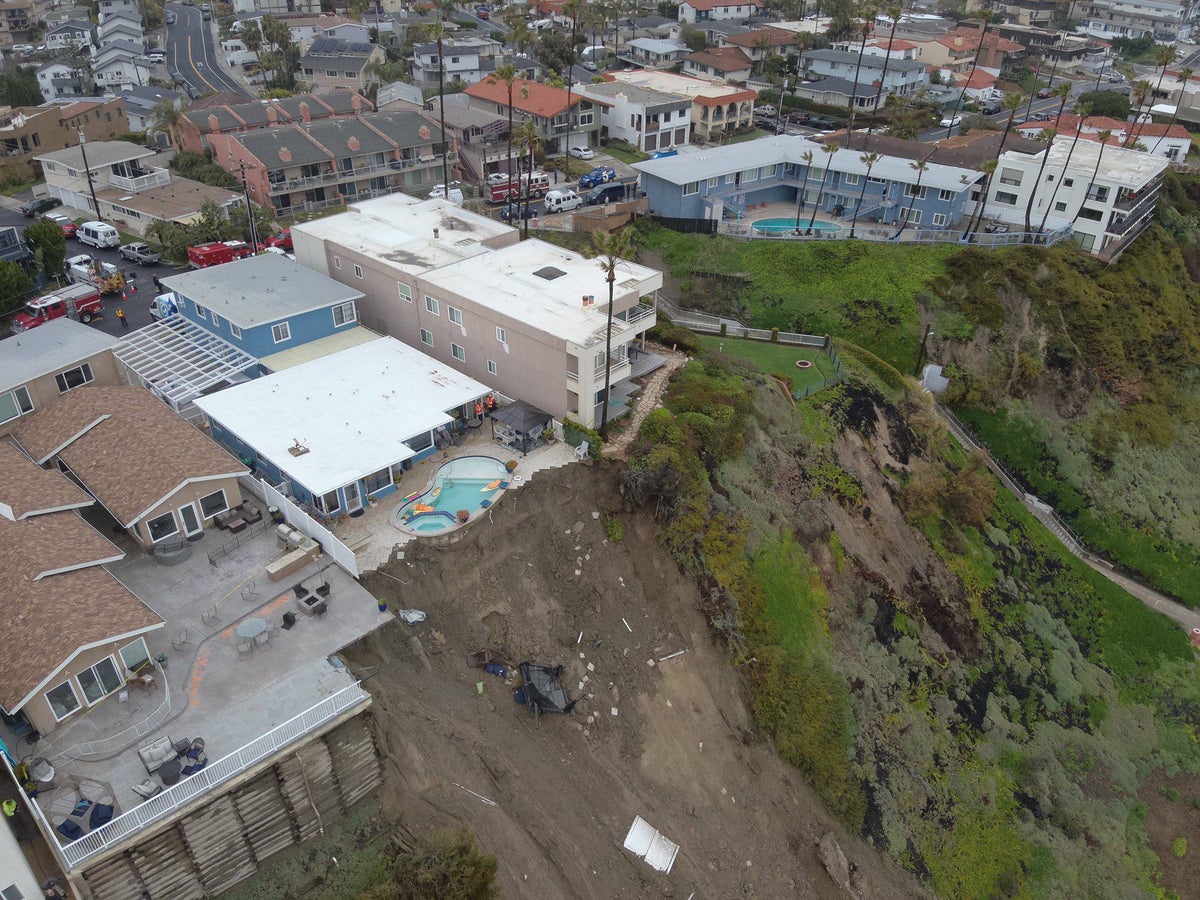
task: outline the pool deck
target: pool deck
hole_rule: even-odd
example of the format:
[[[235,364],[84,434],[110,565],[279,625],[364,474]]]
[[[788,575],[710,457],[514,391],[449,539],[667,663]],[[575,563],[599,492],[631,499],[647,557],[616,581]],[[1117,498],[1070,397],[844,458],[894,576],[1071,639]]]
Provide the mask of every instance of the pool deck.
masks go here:
[[[437,470],[447,461],[464,456],[490,456],[504,462],[515,458],[519,464],[511,487],[499,495],[491,509],[503,509],[505,502],[512,502],[508,496],[530,481],[537,472],[564,466],[577,461],[574,448],[562,441],[535,449],[524,457],[492,438],[490,426],[484,425],[456,446],[437,452],[404,473],[397,485],[396,491],[369,505],[361,517],[347,519],[333,529],[336,536],[354,551],[360,574],[375,571],[408,543],[423,539],[394,525],[396,511],[405,504],[405,497],[429,487]],[[477,520],[487,515],[488,510],[481,510],[464,526],[457,526],[428,535],[432,538],[445,536],[460,528],[478,527]]]

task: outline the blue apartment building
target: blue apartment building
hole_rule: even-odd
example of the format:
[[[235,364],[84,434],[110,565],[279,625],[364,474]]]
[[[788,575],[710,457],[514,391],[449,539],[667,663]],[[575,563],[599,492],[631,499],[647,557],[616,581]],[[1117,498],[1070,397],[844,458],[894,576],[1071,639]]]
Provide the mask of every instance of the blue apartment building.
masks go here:
[[[162,278],[163,287],[175,294],[179,315],[260,362],[262,374],[273,369],[267,358],[356,329],[358,321],[357,303],[364,293],[306,268],[280,254],[266,253],[250,258]]]
[[[792,205],[807,218],[819,200],[817,215],[827,221],[851,217],[862,196],[857,218],[862,227],[874,223],[899,225],[907,217],[909,226],[927,230],[952,230],[961,224],[974,187],[984,176],[976,170],[928,162],[923,173],[912,160],[883,155],[868,169],[862,151],[840,148],[829,154],[823,145],[800,136],[785,135],[636,163],[633,167],[640,172],[640,186],[648,200],[650,212],[663,218],[685,220],[740,221],[755,209],[771,203]]]

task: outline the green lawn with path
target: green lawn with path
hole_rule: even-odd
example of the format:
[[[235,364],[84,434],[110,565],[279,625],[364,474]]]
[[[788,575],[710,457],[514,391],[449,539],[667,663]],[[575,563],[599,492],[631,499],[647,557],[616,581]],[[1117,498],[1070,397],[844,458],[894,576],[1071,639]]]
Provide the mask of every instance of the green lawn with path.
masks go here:
[[[722,352],[729,357],[744,361],[766,375],[785,374],[793,378],[793,393],[802,393],[807,387],[821,387],[825,379],[835,376],[835,367],[827,354],[819,348],[805,347],[712,335],[700,335],[700,342],[705,349]],[[798,369],[796,363],[802,359],[812,363],[812,368]]]

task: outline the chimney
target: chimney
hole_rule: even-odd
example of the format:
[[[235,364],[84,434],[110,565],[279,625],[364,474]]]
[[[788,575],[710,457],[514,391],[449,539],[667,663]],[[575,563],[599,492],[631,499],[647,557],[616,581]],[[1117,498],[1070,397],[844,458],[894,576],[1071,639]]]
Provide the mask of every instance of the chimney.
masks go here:
[[[279,158],[281,162],[286,163],[290,162],[292,158],[291,151],[285,147],[281,147],[278,153]]]
[[[362,97],[355,92],[352,92],[351,98],[352,110],[356,113],[362,112]]]
[[[302,101],[299,105],[301,116],[304,123],[311,123],[311,113],[309,105],[306,101]]]
[[[210,113],[208,117],[208,125],[211,132],[219,133],[221,129],[220,126],[220,120],[214,113]]]
[[[435,227],[433,229],[433,237],[435,240],[439,238],[439,228]]]
[[[361,146],[357,137],[351,136],[347,142],[348,149],[353,152],[358,152]]]
[[[278,113],[277,109],[273,103],[269,103],[266,108],[266,115],[268,122],[271,126],[278,124]]]

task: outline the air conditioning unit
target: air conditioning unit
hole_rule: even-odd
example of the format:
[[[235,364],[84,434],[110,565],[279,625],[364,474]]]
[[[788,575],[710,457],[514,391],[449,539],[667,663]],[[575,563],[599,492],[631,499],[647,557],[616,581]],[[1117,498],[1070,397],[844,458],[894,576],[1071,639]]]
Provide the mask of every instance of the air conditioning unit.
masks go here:
[[[432,155],[428,156],[420,156],[420,162],[425,163],[429,163],[435,161],[436,157]]]

